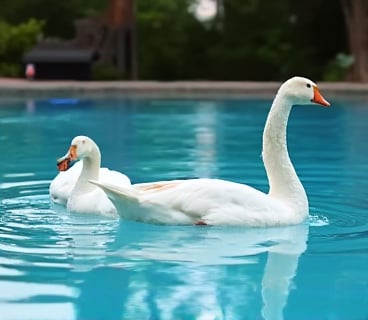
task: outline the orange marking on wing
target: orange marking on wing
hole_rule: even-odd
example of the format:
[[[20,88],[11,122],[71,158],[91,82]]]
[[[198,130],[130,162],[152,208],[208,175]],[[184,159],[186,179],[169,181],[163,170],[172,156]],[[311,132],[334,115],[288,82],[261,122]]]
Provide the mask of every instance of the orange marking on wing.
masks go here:
[[[155,183],[142,188],[142,191],[161,191],[169,189],[177,186],[180,183]]]

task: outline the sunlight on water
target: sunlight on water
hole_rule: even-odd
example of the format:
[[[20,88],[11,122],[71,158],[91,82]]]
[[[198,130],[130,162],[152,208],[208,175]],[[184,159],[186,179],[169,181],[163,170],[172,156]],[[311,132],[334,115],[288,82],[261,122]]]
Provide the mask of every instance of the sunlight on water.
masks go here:
[[[305,107],[295,108],[291,116],[288,135],[290,154],[309,197],[310,217],[301,225],[279,228],[207,227],[150,225],[97,216],[68,213],[64,207],[50,204],[48,193],[49,183],[56,174],[55,159],[63,154],[74,136],[84,134],[93,137],[100,146],[104,166],[127,173],[134,182],[194,177],[216,177],[246,183],[267,192],[267,180],[261,160],[261,136],[270,101],[245,100],[186,101],[174,100],[125,100],[114,98],[107,100],[80,100],[62,106],[34,100],[31,112],[27,113],[24,102],[0,105],[1,142],[7,155],[0,168],[0,316],[2,320],[19,319],[164,319],[353,319],[367,319],[368,291],[367,255],[368,235],[367,211],[368,205],[368,151],[360,137],[367,136],[368,106],[364,103],[335,102],[330,110]]]

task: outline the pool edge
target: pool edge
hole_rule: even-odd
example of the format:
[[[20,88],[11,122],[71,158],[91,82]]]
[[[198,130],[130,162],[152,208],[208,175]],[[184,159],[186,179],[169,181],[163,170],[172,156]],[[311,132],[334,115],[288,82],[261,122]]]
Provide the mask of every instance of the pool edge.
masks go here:
[[[104,82],[94,81],[30,81],[23,79],[8,79],[0,78],[0,97],[44,97],[58,95],[76,96],[91,95],[95,96],[118,95],[137,97],[184,98],[193,98],[236,97],[243,98],[245,97],[272,98],[282,82],[256,82],[246,81],[242,82],[228,81],[174,81],[170,82],[156,81],[108,81]],[[345,82],[318,82],[319,85],[325,96],[334,97],[368,97],[368,84]]]

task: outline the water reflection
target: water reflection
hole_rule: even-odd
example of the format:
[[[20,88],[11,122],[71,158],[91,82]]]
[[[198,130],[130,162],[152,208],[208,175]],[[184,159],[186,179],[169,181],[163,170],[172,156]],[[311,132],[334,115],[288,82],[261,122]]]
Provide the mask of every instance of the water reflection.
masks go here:
[[[194,129],[195,141],[193,149],[193,171],[196,176],[204,178],[216,177],[218,173],[217,159],[217,134],[216,130],[219,128],[218,121],[218,105],[220,104],[212,101],[198,101],[196,111],[196,116],[194,119]]]
[[[308,225],[265,229],[178,227],[170,227],[154,226],[122,221],[119,225],[115,239],[107,245],[108,254],[99,266],[84,274],[83,282],[80,287],[81,293],[76,303],[79,319],[115,319],[123,317],[141,319],[237,319],[246,316],[251,318],[282,319],[283,310],[287,303],[292,281],[297,271],[299,257],[306,249],[306,243],[308,236]],[[98,309],[98,315],[92,315]]]

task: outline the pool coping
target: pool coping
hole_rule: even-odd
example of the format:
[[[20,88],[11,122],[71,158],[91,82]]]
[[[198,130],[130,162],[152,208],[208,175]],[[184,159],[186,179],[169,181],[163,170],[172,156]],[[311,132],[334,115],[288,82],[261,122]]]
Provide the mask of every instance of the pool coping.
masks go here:
[[[174,81],[170,82],[158,81],[31,81],[24,79],[14,79],[0,78],[0,98],[10,98],[15,97],[19,98],[32,97],[65,96],[69,97],[86,95],[91,96],[121,95],[125,96],[146,97],[185,98],[196,97],[258,97],[270,98],[274,95],[281,83],[277,82],[227,81]],[[339,97],[368,97],[368,83],[336,82],[317,82],[324,95],[330,98]]]

